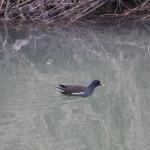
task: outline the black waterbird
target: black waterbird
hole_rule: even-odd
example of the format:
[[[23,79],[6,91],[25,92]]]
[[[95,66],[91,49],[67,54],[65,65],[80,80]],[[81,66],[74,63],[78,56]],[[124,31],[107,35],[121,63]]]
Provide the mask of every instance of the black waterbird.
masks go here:
[[[60,84],[58,85],[60,86],[56,87],[59,92],[65,95],[72,96],[78,96],[85,97],[89,96],[93,93],[95,88],[99,86],[100,86],[104,85],[98,80],[94,80],[90,85],[86,87],[87,86],[75,85],[66,85]]]

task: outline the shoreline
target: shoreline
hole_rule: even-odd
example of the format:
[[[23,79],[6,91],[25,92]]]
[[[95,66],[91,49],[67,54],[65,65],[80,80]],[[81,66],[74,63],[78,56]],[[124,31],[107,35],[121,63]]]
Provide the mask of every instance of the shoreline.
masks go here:
[[[51,0],[44,1],[36,0],[25,0],[9,1],[5,0],[0,2],[0,22],[3,24],[11,24],[11,26],[21,27],[24,25],[28,25],[39,26],[44,28],[48,28],[56,26],[67,26],[81,21],[90,22],[98,20],[100,22],[105,23],[109,23],[118,22],[117,20],[122,23],[127,22],[148,21],[150,20],[150,0],[143,0],[139,1],[133,0],[96,0],[98,1],[92,0],[83,0],[85,1],[79,0],[66,0],[62,1],[58,0],[57,1]]]

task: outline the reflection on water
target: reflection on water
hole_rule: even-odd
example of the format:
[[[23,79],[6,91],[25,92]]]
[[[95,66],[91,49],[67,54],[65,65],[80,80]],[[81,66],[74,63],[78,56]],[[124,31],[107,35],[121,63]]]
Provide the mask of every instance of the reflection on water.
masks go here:
[[[138,27],[125,27],[121,28],[113,27],[100,27],[95,25],[87,28],[72,28],[63,30],[59,29],[51,31],[47,33],[41,32],[36,33],[11,31],[5,29],[1,30],[0,44],[1,48],[0,53],[0,141],[1,149],[10,150],[49,150],[47,149],[57,150],[149,150],[150,132],[150,103],[149,99],[150,95],[150,36],[146,29]],[[99,79],[106,84],[104,87],[97,88],[92,96],[87,98],[75,98],[63,96],[58,93],[55,88],[59,83],[74,84],[83,84],[87,85],[94,79]]]

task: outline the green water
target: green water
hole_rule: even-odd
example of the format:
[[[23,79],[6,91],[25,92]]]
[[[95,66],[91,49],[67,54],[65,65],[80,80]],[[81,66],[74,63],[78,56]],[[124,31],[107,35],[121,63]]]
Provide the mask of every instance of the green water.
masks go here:
[[[0,150],[149,150],[150,144],[150,57],[150,36],[148,28],[139,26],[110,27],[106,26],[93,25],[86,27],[74,27],[67,29],[54,29],[48,32],[12,31],[5,28],[1,30],[0,69]],[[66,97],[58,93],[55,88],[59,83],[70,84],[79,84],[88,85],[93,79],[98,79],[105,83],[105,86],[97,88],[92,96],[85,98]]]

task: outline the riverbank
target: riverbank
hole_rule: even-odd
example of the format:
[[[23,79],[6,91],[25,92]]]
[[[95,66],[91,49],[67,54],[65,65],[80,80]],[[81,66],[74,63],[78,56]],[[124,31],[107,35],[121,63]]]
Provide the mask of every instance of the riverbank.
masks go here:
[[[14,26],[21,26],[27,24],[31,24],[37,26],[42,26],[46,27],[57,26],[69,25],[76,22],[81,21],[99,20],[102,22],[106,22],[111,23],[115,21],[113,20],[120,19],[118,20],[124,22],[131,21],[129,22],[140,21],[149,21],[150,19],[150,1],[148,0],[9,0],[11,1],[6,0],[2,0],[1,2],[0,0],[0,22],[3,23],[9,23]]]

